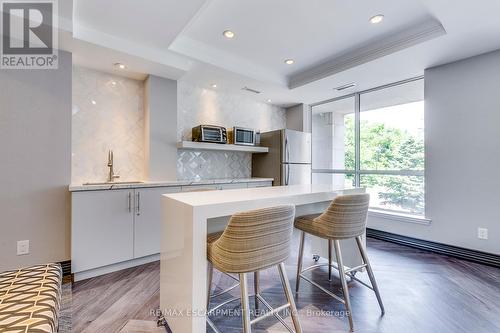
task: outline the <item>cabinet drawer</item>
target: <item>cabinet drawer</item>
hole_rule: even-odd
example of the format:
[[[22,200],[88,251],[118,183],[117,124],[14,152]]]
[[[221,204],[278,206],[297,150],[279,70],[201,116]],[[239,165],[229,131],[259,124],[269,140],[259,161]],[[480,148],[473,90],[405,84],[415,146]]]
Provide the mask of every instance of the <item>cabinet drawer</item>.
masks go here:
[[[247,183],[233,183],[229,184],[222,184],[221,187],[222,190],[231,189],[240,189],[247,188]]]
[[[266,187],[268,187],[272,186],[272,182],[271,181],[267,181],[265,182],[256,182],[248,183],[248,188]]]
[[[191,185],[187,186],[182,186],[182,192],[187,192],[201,190],[218,190],[220,189],[220,185]]]

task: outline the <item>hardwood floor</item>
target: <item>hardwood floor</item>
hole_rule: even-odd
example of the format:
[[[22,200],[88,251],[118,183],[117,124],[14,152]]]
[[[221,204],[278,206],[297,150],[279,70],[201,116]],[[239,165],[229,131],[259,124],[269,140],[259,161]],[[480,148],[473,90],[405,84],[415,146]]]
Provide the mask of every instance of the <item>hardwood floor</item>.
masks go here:
[[[387,312],[382,318],[375,296],[372,291],[355,282],[349,283],[355,331],[360,333],[391,332],[424,332],[455,333],[460,332],[489,333],[500,332],[500,269],[482,265],[373,239],[367,239],[368,252]],[[72,332],[113,333],[134,326],[134,332],[156,332],[148,322],[142,330],[137,328],[141,321],[155,321],[155,311],[159,306],[159,263],[155,262],[73,284],[72,311]],[[302,326],[304,332],[348,332],[348,320],[343,315],[344,306],[302,280],[300,291],[296,299]],[[271,269],[261,273],[261,287],[264,296],[274,307],[285,302],[277,270]],[[341,296],[341,286],[337,275],[328,283],[326,269],[308,273],[317,282]],[[241,318],[216,316],[213,321],[222,332],[241,332]],[[253,332],[286,332],[285,328],[272,317],[253,326]],[[293,290],[295,286],[296,252],[299,238],[295,235],[294,251],[287,263],[287,271]],[[213,282],[221,287],[232,281],[220,275],[216,275]],[[233,302],[223,308],[226,310],[239,310],[239,302]],[[304,265],[312,264],[311,255],[306,255]],[[368,282],[367,273],[361,273],[356,276]],[[249,285],[253,284],[249,274]],[[238,289],[233,293],[238,296]],[[291,324],[289,316],[286,321]]]

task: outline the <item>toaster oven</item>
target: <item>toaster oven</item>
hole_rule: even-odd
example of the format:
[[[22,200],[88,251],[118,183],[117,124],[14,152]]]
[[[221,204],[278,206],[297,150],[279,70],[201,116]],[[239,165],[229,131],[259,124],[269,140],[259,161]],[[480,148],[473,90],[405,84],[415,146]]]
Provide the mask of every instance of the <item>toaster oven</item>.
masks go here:
[[[214,143],[227,144],[227,133],[226,128],[220,126],[204,125],[199,125],[199,126],[192,128],[192,140],[198,142],[205,142]]]

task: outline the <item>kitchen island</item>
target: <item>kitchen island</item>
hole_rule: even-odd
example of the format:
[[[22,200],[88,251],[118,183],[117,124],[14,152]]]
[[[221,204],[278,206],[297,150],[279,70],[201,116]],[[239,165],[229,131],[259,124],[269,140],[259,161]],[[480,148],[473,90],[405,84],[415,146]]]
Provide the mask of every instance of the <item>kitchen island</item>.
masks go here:
[[[223,230],[227,217],[237,212],[263,208],[284,204],[296,204],[296,216],[322,212],[336,196],[344,194],[362,193],[365,189],[340,189],[327,185],[292,185],[294,186],[269,187],[220,191],[181,193],[163,195],[162,202],[161,261],[160,308],[173,332],[205,332],[206,288],[207,278],[206,241],[207,233]],[[354,242],[345,241],[341,244],[345,265],[352,267],[360,265],[361,261]],[[327,243],[311,236],[307,239],[312,242],[312,248],[315,254],[326,255]]]

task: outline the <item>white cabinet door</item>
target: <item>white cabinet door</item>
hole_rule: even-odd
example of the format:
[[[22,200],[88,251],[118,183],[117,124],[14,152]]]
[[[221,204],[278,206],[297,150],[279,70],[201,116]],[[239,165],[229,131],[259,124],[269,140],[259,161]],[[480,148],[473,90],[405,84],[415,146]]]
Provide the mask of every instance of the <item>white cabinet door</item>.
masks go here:
[[[240,189],[247,188],[247,183],[234,183],[230,184],[222,184],[221,187],[222,190],[231,189]]]
[[[133,225],[134,219],[132,203],[133,199],[133,190],[108,190],[104,191],[73,192],[72,196],[72,272],[79,272],[128,260],[133,259]]]
[[[148,188],[136,189],[134,199],[134,213],[135,217],[134,226],[134,257],[137,258],[159,253],[160,252],[161,232],[161,198],[162,194],[170,193],[181,192],[181,187],[160,187],[158,188]]]
[[[248,183],[248,188],[266,187],[270,187],[272,186],[272,182],[271,181],[269,182],[256,182]]]

